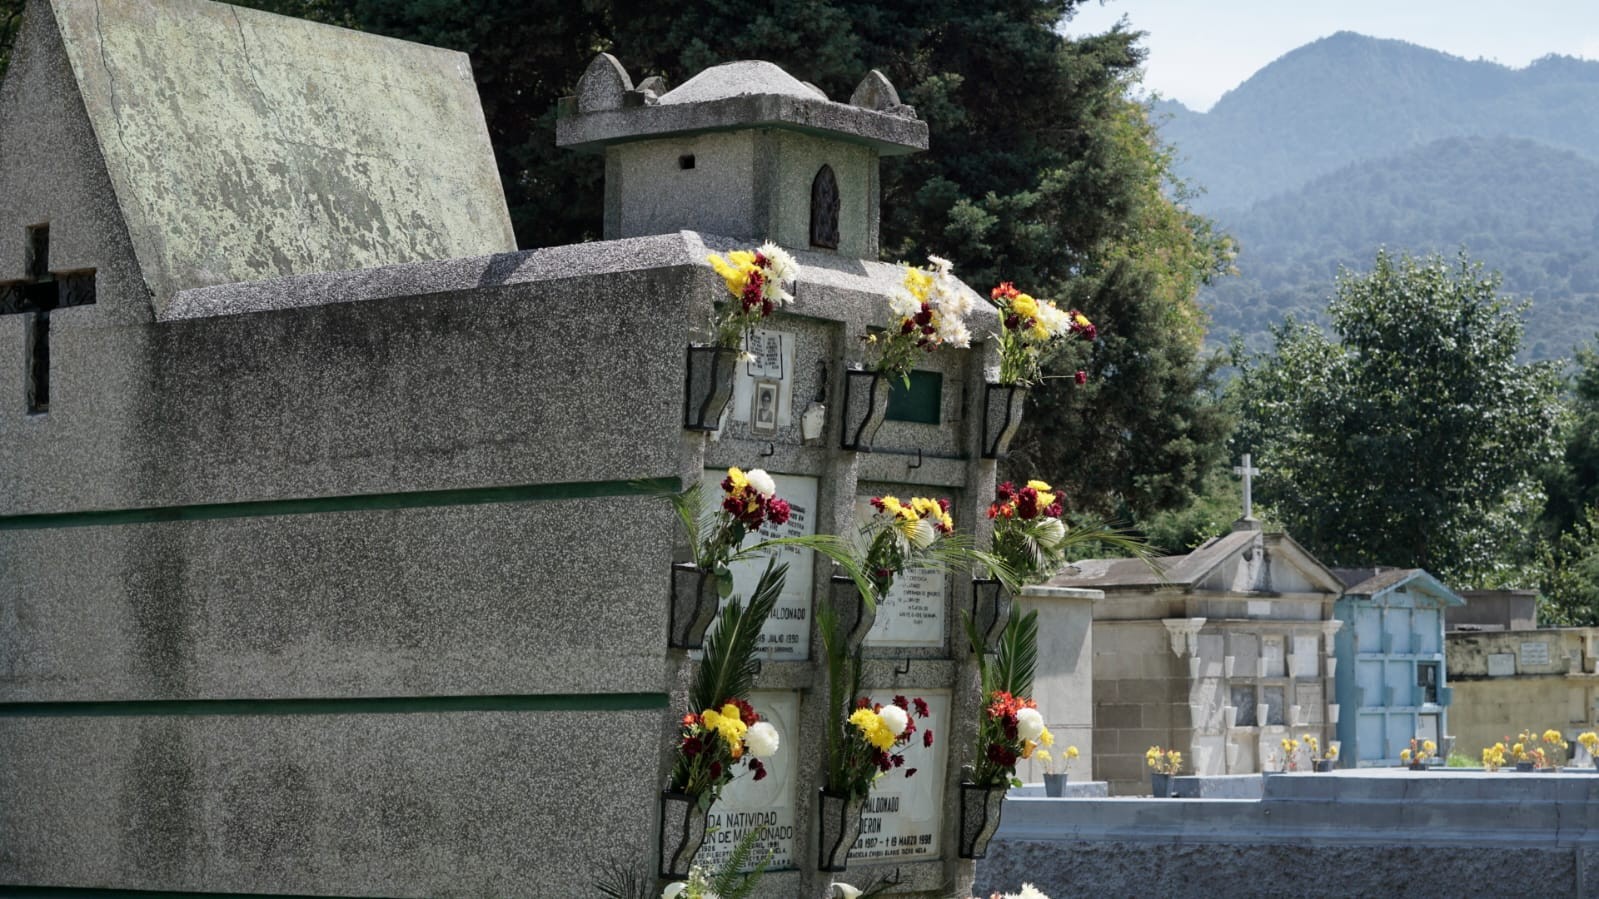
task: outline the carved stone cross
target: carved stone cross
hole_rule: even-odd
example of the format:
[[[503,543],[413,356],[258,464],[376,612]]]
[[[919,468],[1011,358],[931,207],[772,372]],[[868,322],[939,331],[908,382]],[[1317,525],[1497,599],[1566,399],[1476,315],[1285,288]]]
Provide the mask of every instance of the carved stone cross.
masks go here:
[[[1252,517],[1252,476],[1261,474],[1261,470],[1251,465],[1251,454],[1245,453],[1242,457],[1242,464],[1233,468],[1234,474],[1241,476],[1243,481],[1242,495],[1243,499],[1243,518],[1248,519]]]
[[[31,415],[49,412],[50,313],[56,309],[95,303],[95,273],[93,269],[65,272],[52,272],[49,268],[49,225],[28,227],[25,248],[24,278],[0,283],[0,314],[31,314],[28,325],[27,410]]]

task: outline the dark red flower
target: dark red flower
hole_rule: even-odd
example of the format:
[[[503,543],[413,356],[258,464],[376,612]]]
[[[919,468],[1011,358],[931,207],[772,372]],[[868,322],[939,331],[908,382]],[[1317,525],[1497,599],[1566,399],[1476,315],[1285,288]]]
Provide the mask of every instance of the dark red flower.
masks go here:
[[[1007,329],[1014,330],[1019,330],[1021,325],[1021,317],[1013,313],[1006,316],[1004,320],[1004,324]]]
[[[1059,518],[1063,513],[1063,507],[1061,503],[1057,501],[1049,506],[1045,510],[1045,514],[1050,517]]]
[[[931,747],[934,740],[934,732],[930,729],[925,731],[924,732],[923,741],[924,747]]]
[[[1017,758],[1017,752],[999,743],[992,743],[989,748],[987,754],[988,759],[998,765],[1009,768],[1015,765]]]
[[[942,512],[948,513],[950,508],[950,502],[947,498],[939,497],[937,501]]]
[[[902,323],[902,334],[909,334],[916,330],[916,325],[912,320],[908,319]]]
[[[697,756],[703,749],[702,741],[696,736],[689,736],[683,740],[681,748],[684,756],[691,758]]]
[[[903,767],[905,761],[903,755],[896,754],[892,758],[894,768]]]
[[[720,761],[713,761],[710,767],[709,772],[710,778],[714,781],[720,778],[723,770],[723,767]]]
[[[791,515],[791,505],[785,500],[773,497],[768,504],[768,519],[774,525],[780,526],[786,524]]]
[[[996,489],[996,497],[999,501],[1004,502],[1010,500],[1015,494],[1015,489],[1012,482],[1007,481],[1000,483]]]
[[[767,771],[764,765],[757,759],[750,760],[750,767],[753,773],[752,781],[759,781],[763,779],[767,776]]]
[[[896,695],[893,697],[892,704],[904,710],[909,711],[909,701],[904,695]]]
[[[915,709],[916,715],[923,718],[928,717],[930,713],[928,706],[922,698],[918,697],[913,702]]]
[[[904,774],[906,778],[912,777],[916,773],[918,769],[914,768],[909,768],[905,770]]]
[[[1080,386],[1086,384],[1088,378],[1085,370],[1078,370],[1075,374],[1075,383]]]

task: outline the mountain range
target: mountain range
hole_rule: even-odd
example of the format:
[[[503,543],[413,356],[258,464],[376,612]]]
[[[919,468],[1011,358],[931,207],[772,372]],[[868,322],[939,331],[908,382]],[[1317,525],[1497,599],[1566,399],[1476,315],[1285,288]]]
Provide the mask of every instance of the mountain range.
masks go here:
[[[1409,43],[1340,32],[1292,51],[1265,67],[1202,114],[1171,101],[1156,102],[1162,137],[1177,149],[1177,173],[1201,192],[1191,203],[1240,241],[1239,277],[1224,279],[1200,295],[1213,317],[1213,340],[1238,335],[1264,348],[1268,326],[1290,313],[1315,319],[1325,307],[1340,269],[1368,270],[1378,247],[1412,253],[1461,251],[1504,275],[1503,292],[1529,301],[1527,357],[1560,358],[1599,330],[1599,63],[1549,55],[1521,69],[1460,58]]]

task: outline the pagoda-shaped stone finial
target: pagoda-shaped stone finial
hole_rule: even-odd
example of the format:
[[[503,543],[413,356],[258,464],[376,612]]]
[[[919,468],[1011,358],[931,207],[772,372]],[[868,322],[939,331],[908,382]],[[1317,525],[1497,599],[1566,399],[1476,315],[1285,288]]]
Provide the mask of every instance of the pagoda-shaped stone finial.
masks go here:
[[[878,247],[878,164],[880,156],[912,153],[927,147],[927,129],[880,71],[867,74],[848,104],[831,101],[822,91],[767,61],[748,60],[725,63],[701,72],[668,92],[657,78],[634,85],[619,62],[605,53],[594,59],[578,84],[577,95],[562,101],[556,143],[579,152],[603,153],[606,158],[605,237],[620,238],[688,230],[755,241],[770,239],[790,248],[832,250],[847,256],[875,258]]]

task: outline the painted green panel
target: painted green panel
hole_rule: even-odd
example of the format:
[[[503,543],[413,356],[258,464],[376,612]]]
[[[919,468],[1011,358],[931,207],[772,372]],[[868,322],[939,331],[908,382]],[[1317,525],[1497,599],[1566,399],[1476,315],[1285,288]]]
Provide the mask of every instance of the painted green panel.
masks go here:
[[[891,388],[886,419],[936,425],[941,423],[942,389],[943,373],[923,371],[913,371],[910,375],[910,384],[908,388],[898,380],[890,379]]]

